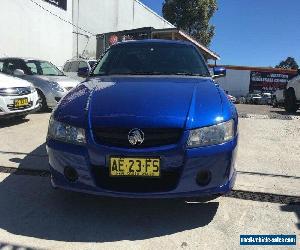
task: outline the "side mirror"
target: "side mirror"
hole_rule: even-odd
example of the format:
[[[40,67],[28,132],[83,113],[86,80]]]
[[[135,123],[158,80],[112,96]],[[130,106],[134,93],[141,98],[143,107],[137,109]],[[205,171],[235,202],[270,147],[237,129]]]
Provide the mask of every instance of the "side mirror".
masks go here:
[[[16,76],[24,76],[25,75],[24,71],[20,69],[17,69],[13,71],[13,75]]]
[[[88,67],[82,67],[84,68],[79,68],[77,76],[78,75],[80,77],[87,78],[90,72]]]
[[[213,70],[213,79],[222,78],[220,77],[225,77],[226,75],[226,69],[223,67],[214,67]]]

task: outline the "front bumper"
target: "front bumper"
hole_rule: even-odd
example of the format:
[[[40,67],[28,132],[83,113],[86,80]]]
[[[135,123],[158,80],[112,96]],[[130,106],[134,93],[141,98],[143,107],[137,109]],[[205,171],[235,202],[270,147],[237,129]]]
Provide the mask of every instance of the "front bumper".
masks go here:
[[[235,182],[236,172],[234,167],[237,149],[238,136],[236,136],[233,141],[219,145],[211,146],[202,148],[186,149],[183,144],[143,150],[127,150],[88,144],[86,147],[71,145],[51,140],[47,140],[47,151],[49,156],[49,160],[53,186],[73,191],[95,194],[103,196],[135,198],[165,198],[188,197],[198,197],[227,194],[233,187]],[[160,156],[162,163],[161,168],[163,172],[177,176],[173,181],[172,185],[166,186],[165,184],[171,180],[167,178],[161,182],[157,181],[157,185],[162,185],[160,190],[156,185],[153,190],[149,189],[145,191],[142,185],[137,185],[135,190],[126,190],[127,184],[122,179],[114,178],[112,179],[107,175],[108,171],[107,161],[111,155],[138,156]],[[209,171],[211,175],[211,180],[207,185],[203,186],[197,184],[196,177],[199,171]],[[65,167],[72,167],[78,172],[78,180],[75,182],[68,181],[64,174]],[[182,140],[186,142],[186,135]]]
[[[0,118],[8,118],[13,117],[26,115],[27,114],[36,112],[40,108],[40,104],[38,98],[37,92],[33,92],[33,93],[27,95],[21,96],[0,96]],[[15,99],[19,99],[21,98],[28,98],[28,102],[31,104],[27,107],[17,109],[15,108],[10,108],[13,103]]]

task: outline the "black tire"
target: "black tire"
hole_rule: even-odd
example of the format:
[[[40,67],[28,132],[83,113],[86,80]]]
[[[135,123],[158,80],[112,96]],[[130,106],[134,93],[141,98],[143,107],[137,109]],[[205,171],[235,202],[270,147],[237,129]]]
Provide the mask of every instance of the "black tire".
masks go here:
[[[294,89],[290,88],[291,89],[286,90],[284,104],[286,112],[290,113],[294,113],[297,112],[298,108],[298,106],[296,102],[296,98],[295,94]]]
[[[41,105],[40,110],[42,112],[48,111],[49,109],[47,105],[47,102],[45,97],[42,91],[41,90],[37,90],[40,104]]]
[[[272,101],[272,106],[275,108],[279,107],[278,106],[277,100],[275,97]]]

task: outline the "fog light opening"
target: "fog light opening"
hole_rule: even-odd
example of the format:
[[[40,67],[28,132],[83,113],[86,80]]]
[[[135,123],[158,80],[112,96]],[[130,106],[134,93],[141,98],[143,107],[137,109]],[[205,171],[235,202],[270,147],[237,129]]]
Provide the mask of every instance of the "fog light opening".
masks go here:
[[[74,168],[70,167],[65,167],[64,172],[65,178],[70,182],[76,182],[78,179],[78,174],[77,172]]]
[[[210,183],[211,179],[211,172],[209,171],[199,171],[196,178],[196,181],[199,186],[206,186]]]

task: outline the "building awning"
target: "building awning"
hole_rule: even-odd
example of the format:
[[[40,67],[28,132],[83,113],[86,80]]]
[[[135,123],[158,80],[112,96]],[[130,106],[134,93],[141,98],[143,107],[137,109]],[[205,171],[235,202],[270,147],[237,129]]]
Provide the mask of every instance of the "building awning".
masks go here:
[[[176,28],[171,28],[169,29],[154,29],[152,32],[152,38],[161,39],[181,40],[184,40],[189,41],[196,45],[203,54],[203,56],[207,59],[216,60],[220,60],[220,56],[203,45],[181,30],[180,30]]]

